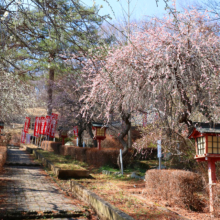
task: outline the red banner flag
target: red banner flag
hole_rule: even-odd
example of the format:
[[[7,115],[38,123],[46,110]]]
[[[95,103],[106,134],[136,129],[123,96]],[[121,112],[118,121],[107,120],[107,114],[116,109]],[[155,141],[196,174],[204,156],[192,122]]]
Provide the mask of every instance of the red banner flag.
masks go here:
[[[53,138],[55,137],[56,126],[57,124],[58,115],[53,113],[52,114],[51,118],[50,131],[50,137]]]
[[[41,131],[41,123],[42,125],[41,117],[39,117],[38,128],[38,130],[37,131],[39,135]]]
[[[50,135],[50,126],[51,120],[51,116],[46,116],[46,122],[45,133],[46,135]]]
[[[40,117],[41,122],[40,133],[40,134],[44,135],[45,134],[46,122],[46,118],[44,117]]]
[[[52,117],[56,119],[57,121],[58,118],[58,114],[52,113]]]
[[[35,137],[38,137],[38,133],[39,121],[39,117],[36,117],[35,120],[34,134]]]
[[[22,131],[21,138],[21,143],[25,143],[26,139],[26,132]]]
[[[24,132],[27,133],[28,133],[28,131],[30,124],[30,119],[31,118],[27,117],[25,119]]]

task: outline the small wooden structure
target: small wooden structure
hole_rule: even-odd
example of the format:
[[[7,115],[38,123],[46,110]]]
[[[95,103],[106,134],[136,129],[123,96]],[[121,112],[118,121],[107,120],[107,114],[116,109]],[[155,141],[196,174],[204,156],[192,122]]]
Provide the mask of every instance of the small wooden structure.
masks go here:
[[[209,188],[210,190],[210,211],[213,212],[213,186],[216,182],[216,170],[215,163],[216,161],[220,161],[220,124],[206,123],[202,123],[196,122],[198,123],[193,123],[194,127],[193,131],[191,133],[188,137],[188,138],[193,139],[195,139],[196,154],[194,158],[199,162],[202,161],[207,161],[208,163]]]
[[[65,138],[69,137],[68,136],[68,130],[66,129],[65,129],[61,130],[61,131],[62,145],[66,144],[63,142],[65,142]]]
[[[106,130],[108,126],[105,125],[101,123],[92,123],[92,129],[96,131],[95,132],[94,139],[98,141],[98,148],[100,151],[101,147],[101,141],[105,139],[106,137]]]

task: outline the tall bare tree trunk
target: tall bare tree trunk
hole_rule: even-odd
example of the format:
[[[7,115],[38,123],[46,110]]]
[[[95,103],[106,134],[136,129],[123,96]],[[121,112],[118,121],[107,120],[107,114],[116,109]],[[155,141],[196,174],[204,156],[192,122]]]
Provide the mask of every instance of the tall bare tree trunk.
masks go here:
[[[51,115],[52,113],[52,109],[53,93],[53,88],[54,76],[55,72],[54,69],[50,68],[49,71],[49,77],[48,92],[48,96],[47,111],[47,115]]]
[[[78,131],[78,145],[79,147],[83,147],[83,135],[82,137],[83,133],[83,131],[86,129],[82,126],[78,126],[79,130]]]

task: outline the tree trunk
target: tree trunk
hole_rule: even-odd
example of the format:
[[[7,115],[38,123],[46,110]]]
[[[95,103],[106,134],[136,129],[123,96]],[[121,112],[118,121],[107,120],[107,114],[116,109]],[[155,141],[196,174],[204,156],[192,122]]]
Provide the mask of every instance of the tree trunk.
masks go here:
[[[82,136],[85,129],[86,131],[86,124],[87,123],[83,122],[82,115],[81,116],[81,120],[79,121],[78,128],[78,145],[79,147],[83,147],[83,137]]]
[[[120,134],[118,138],[123,147],[122,154],[122,160],[124,155],[125,156],[127,154],[128,150],[128,146],[125,140],[124,141],[124,137],[128,134],[128,132],[131,128],[131,124],[129,120],[130,118],[130,114],[126,113],[122,113],[122,119],[124,123],[125,121],[125,127],[121,133]],[[118,164],[119,168],[121,168],[120,159],[120,155],[119,153],[117,160],[117,166]]]
[[[85,129],[84,130],[81,126],[81,129],[79,126],[78,135],[78,145],[79,147],[83,147],[83,142],[82,144],[83,136],[82,138],[83,132]]]
[[[90,122],[87,124],[88,132],[93,141],[93,146],[96,147],[97,147],[97,140],[94,140],[93,137],[92,127],[92,123]]]
[[[51,69],[50,67],[49,72],[49,77],[48,92],[48,98],[47,111],[47,115],[51,115],[52,113],[52,105],[53,97],[52,99],[53,94],[53,90],[54,74],[55,73],[54,69]]]
[[[132,134],[131,127],[131,123],[129,120],[130,125],[130,129],[129,129],[127,138],[128,144],[128,148],[131,148],[132,146]]]

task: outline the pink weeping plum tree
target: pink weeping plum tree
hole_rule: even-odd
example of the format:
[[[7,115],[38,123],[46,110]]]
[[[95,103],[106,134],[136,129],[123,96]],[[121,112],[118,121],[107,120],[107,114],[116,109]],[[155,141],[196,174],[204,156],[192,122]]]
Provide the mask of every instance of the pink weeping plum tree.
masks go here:
[[[219,26],[210,20],[208,14],[203,14],[195,10],[187,11],[186,9],[183,13],[172,13],[160,20],[155,18],[141,25],[141,27],[135,26],[129,43],[125,45],[109,48],[107,52],[100,49],[92,53],[92,59],[85,60],[84,72],[89,75],[87,82],[90,88],[89,92],[85,93],[82,98],[86,104],[83,109],[89,109],[99,103],[104,118],[109,119],[112,112],[116,112],[120,115],[126,126],[119,136],[119,139],[124,147],[123,151],[123,155],[127,153],[128,148],[124,138],[130,127],[130,115],[135,112],[145,112],[150,109],[158,111],[163,124],[162,128],[166,130],[166,134],[170,135],[175,132],[186,138],[187,131],[192,127],[192,121],[197,119],[200,114],[204,121],[214,122],[219,120],[220,64],[220,47]]]

